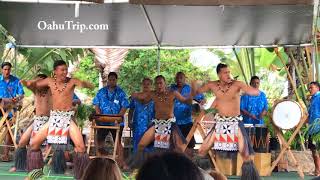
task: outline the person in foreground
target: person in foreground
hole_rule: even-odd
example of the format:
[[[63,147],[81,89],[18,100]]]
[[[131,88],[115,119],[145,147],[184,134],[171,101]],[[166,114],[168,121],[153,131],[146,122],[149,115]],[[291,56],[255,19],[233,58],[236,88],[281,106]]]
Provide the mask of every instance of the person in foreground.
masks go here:
[[[187,157],[183,154],[175,152],[166,152],[162,153],[156,154],[148,159],[142,166],[139,170],[135,180],[204,180],[204,177],[199,168]]]
[[[219,63],[216,70],[219,78],[217,81],[210,81],[198,89],[196,81],[192,81],[192,95],[205,92],[210,91],[216,95],[216,108],[218,112],[215,116],[216,124],[210,131],[199,149],[199,154],[202,156],[206,155],[213,145],[213,150],[220,151],[239,151],[243,160],[241,180],[252,180],[261,179],[250,157],[254,152],[248,136],[244,128],[243,119],[240,113],[240,92],[241,90],[250,95],[255,96],[259,96],[259,90],[251,87],[239,81],[233,80],[230,75],[230,71],[227,65]]]
[[[113,159],[105,158],[96,158],[91,160],[86,168],[82,177],[81,180],[120,180],[122,179],[122,175],[120,169],[117,164]]]

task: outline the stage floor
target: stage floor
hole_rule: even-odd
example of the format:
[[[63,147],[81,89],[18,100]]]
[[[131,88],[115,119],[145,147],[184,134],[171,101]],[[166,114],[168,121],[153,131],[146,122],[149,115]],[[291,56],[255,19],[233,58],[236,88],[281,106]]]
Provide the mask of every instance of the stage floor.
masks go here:
[[[13,164],[13,162],[0,162],[0,180],[23,180],[26,176],[27,173],[20,172],[16,172],[12,173],[8,172],[8,170]],[[262,177],[262,180],[298,180],[300,179],[297,173],[295,172],[290,172],[288,173],[282,172],[280,173],[273,173],[271,177]],[[48,179],[52,179],[59,180],[59,179],[63,180],[73,179],[73,177],[70,173],[70,175],[53,175]],[[235,176],[231,176],[227,179],[234,180],[239,179],[239,177]],[[314,178],[314,176],[305,176],[305,180],[310,180]],[[124,180],[128,179],[129,180],[129,178],[126,178],[126,175],[124,175]],[[128,173],[124,173],[127,174],[128,176]]]

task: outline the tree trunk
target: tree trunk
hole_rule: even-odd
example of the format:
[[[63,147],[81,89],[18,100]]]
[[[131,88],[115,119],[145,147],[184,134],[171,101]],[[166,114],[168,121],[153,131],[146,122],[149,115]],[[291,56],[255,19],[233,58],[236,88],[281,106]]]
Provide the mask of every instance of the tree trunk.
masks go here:
[[[120,67],[124,61],[125,58],[128,52],[128,49],[109,49],[91,48],[93,49],[89,49],[95,54],[95,63],[98,68],[99,68],[100,74],[99,86],[105,86],[107,81],[107,77],[110,72],[119,72]]]

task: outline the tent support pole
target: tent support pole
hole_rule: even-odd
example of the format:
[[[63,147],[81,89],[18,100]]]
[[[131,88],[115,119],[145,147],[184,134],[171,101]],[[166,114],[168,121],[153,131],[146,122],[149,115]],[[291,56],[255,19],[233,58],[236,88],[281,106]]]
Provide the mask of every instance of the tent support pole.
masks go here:
[[[314,81],[319,80],[319,68],[320,70],[318,63],[318,57],[317,53],[318,49],[317,38],[317,34],[318,30],[317,25],[319,10],[319,0],[314,0],[313,20],[313,29],[312,27],[313,38],[312,59],[312,67],[313,75],[312,80]]]
[[[160,64],[161,66],[160,61],[160,49],[161,51],[160,46],[158,46],[157,53],[157,75],[160,75]]]
[[[147,22],[149,28],[153,36],[153,38],[157,45],[157,73],[159,76],[160,72],[160,50],[161,48],[160,43],[153,26],[150,20],[150,18],[146,10],[144,5],[140,5],[142,11]]]
[[[16,77],[17,75],[17,49],[18,48],[14,47],[14,73]]]
[[[151,22],[148,14],[146,10],[144,5],[140,5],[141,9],[148,24],[150,30],[153,36],[154,40],[156,43],[159,49],[160,45],[160,44],[157,36],[153,26]]]

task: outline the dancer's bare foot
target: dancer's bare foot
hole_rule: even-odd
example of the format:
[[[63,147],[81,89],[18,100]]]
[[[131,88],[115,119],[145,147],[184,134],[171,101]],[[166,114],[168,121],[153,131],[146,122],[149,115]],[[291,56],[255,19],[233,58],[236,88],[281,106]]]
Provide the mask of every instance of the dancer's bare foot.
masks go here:
[[[9,169],[9,172],[16,172],[16,167],[13,167]]]

